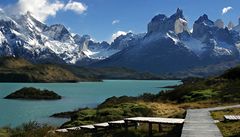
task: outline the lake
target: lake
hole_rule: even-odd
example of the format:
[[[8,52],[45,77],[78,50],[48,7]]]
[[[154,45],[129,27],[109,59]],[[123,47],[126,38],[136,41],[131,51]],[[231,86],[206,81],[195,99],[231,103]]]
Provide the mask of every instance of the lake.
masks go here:
[[[0,83],[0,127],[5,126],[10,126],[14,127],[19,125],[25,122],[32,121],[37,121],[41,123],[47,123],[56,126],[58,126],[69,120],[67,119],[50,118],[49,116],[53,114],[58,112],[71,111],[78,108],[83,107],[94,107],[98,104],[102,102],[106,99],[113,96],[121,96],[125,95],[130,96],[137,96],[141,94],[146,92],[151,93],[157,93],[160,91],[167,90],[164,88],[160,88],[167,86],[181,84],[181,81],[177,80],[105,80],[102,82],[92,82],[70,83]],[[9,94],[23,87],[33,87],[43,89],[52,90],[64,97],[60,100],[50,101],[38,101],[16,100],[7,100],[3,98]]]

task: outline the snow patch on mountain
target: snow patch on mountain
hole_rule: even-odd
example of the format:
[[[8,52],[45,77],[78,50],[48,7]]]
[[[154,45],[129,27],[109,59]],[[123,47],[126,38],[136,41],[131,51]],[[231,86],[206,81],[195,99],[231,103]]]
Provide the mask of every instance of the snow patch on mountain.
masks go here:
[[[168,37],[172,39],[176,45],[180,40],[177,38],[176,34],[174,37],[173,33],[174,34],[173,32],[168,32],[170,33],[166,33],[166,39]]]
[[[233,49],[234,47],[232,45],[228,44],[225,42],[219,42],[218,41],[217,46],[214,47],[214,49],[218,55],[232,55],[233,53]]]
[[[2,32],[0,30],[0,43],[6,42],[6,39]],[[1,47],[1,43],[0,45]]]
[[[120,51],[121,50],[112,50],[100,49],[98,50],[93,51],[89,50],[85,50],[83,51],[86,56],[93,59],[102,60],[109,57],[114,54]]]
[[[194,38],[189,38],[189,39],[185,41],[181,41],[184,43],[185,47],[186,47],[190,50],[194,52],[195,54],[200,55],[204,52],[204,47],[206,47],[206,44],[202,43],[201,41]]]

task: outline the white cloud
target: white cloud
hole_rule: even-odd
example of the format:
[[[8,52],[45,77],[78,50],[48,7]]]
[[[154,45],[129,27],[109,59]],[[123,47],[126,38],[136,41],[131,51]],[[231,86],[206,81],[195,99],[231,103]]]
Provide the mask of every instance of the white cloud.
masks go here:
[[[224,7],[222,10],[222,15],[227,13],[234,8],[230,7],[229,5],[228,7]]]
[[[112,25],[120,23],[120,20],[116,20],[118,19],[112,21]]]
[[[57,0],[51,3],[47,0],[35,0],[30,2],[29,0],[19,0],[17,4],[13,6],[12,7],[10,10],[14,8],[15,10],[12,12],[18,13],[19,10],[20,14],[26,14],[28,11],[35,17],[39,20],[44,22],[47,18],[49,16],[55,16],[57,12],[63,8],[64,6],[64,4]]]
[[[71,0],[66,4],[58,0],[18,0],[18,1],[16,4],[5,7],[4,9],[6,12],[6,13],[15,15],[16,14],[25,14],[29,11],[35,18],[43,22],[50,16],[55,16],[59,10],[71,10],[80,14],[87,10],[87,6],[79,2],[74,2]]]
[[[77,2],[70,0],[66,5],[64,8],[64,10],[71,10],[79,14],[81,14],[87,10],[87,6],[80,2]]]

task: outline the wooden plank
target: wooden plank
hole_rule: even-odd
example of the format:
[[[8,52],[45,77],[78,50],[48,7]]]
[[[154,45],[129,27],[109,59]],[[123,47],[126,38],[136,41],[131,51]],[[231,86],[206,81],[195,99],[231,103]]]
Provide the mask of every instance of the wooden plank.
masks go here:
[[[153,118],[155,119],[150,119],[149,122],[153,123],[168,124],[183,124],[184,123],[184,119],[170,118]]]
[[[84,125],[79,127],[82,129],[95,129],[94,125]]]
[[[107,123],[100,123],[92,125],[95,127],[102,128],[110,127],[109,126],[109,124]]]
[[[119,120],[117,121],[113,121],[107,122],[110,124],[124,124],[126,122],[123,120]]]
[[[65,128],[70,131],[81,130],[81,128],[79,127],[73,127],[69,128]]]
[[[108,122],[109,126],[114,128],[118,128],[121,127],[119,128],[124,127],[125,123],[125,121],[123,120],[119,120],[117,121],[110,121]]]
[[[152,123],[156,123],[159,124],[157,123],[164,124],[182,124],[184,123],[184,119],[172,118],[166,118],[150,117],[134,117],[132,118],[127,118],[123,120],[128,121],[139,122],[143,122],[150,123],[148,122]]]
[[[134,117],[130,118],[126,118],[123,120],[127,121],[140,122],[148,122],[150,118],[151,117]]]
[[[54,131],[58,132],[65,133],[69,131],[66,129],[58,129]]]
[[[224,119],[227,120],[231,120],[235,121],[240,120],[240,115],[224,115]]]

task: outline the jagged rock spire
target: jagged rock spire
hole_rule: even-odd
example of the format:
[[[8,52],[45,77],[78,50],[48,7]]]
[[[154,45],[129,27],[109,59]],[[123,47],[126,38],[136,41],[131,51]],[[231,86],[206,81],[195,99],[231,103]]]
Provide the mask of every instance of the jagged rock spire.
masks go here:
[[[176,19],[180,18],[184,19],[183,12],[184,11],[178,8],[175,14],[174,14],[169,18]]]
[[[176,12],[172,16],[168,17],[166,15],[160,14],[154,17],[148,25],[148,32],[149,34],[155,32],[159,32],[164,33],[169,31],[173,31],[178,34],[179,33],[184,32],[182,31],[187,30],[187,22],[183,15],[183,10],[182,10],[178,8]]]

